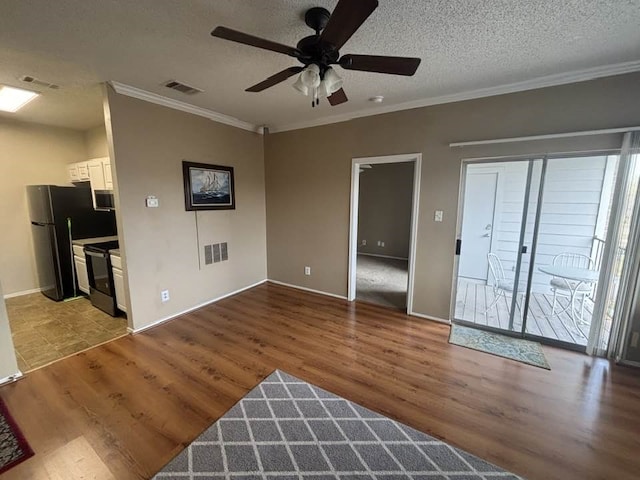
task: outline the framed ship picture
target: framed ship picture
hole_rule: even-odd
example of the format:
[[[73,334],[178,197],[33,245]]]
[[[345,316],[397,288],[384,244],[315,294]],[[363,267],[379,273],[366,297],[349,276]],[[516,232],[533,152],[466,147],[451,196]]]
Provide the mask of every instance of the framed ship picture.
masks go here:
[[[233,167],[205,164],[183,161],[183,173],[185,200],[185,207],[187,211],[202,210],[212,210],[235,209],[234,172]]]

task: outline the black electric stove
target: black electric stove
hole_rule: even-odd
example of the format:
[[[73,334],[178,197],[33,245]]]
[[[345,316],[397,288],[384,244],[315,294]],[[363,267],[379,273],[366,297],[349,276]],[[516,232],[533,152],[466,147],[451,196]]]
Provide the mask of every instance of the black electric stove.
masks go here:
[[[90,299],[93,305],[112,316],[116,316],[118,312],[115,295],[115,289],[109,251],[120,248],[117,240],[111,241],[88,244],[84,246],[84,250],[86,259],[90,288]]]

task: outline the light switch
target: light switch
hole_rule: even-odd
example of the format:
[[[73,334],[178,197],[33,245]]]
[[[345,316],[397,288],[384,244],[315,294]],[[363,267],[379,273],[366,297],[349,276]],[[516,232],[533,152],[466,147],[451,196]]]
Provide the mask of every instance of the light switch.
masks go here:
[[[146,199],[146,206],[149,208],[157,208],[159,205],[159,201],[157,197],[153,196],[148,196]]]
[[[434,220],[436,222],[442,222],[443,220],[443,211],[441,210],[437,210],[435,211]]]

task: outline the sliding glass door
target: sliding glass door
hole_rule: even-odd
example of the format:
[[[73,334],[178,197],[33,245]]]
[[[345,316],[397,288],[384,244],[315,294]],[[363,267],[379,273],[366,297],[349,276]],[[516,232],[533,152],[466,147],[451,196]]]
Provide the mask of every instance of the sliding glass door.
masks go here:
[[[570,345],[582,351],[588,343],[605,247],[611,210],[618,159],[618,155],[593,155],[575,157],[546,159],[545,175],[541,185],[541,201],[538,207],[538,220],[535,239],[535,251],[525,333],[537,337]]]
[[[464,166],[463,204],[459,244],[458,269],[454,318],[460,322],[493,330],[519,334],[523,333],[525,300],[528,287],[529,269],[535,222],[537,199],[543,163],[543,159],[524,159],[520,160],[493,162],[475,162]]]
[[[572,157],[545,157],[496,162],[469,162],[463,166],[463,188],[455,304],[453,315],[455,321],[477,327],[535,339],[579,350],[585,350],[589,338],[606,241],[619,156],[615,155],[583,155]]]

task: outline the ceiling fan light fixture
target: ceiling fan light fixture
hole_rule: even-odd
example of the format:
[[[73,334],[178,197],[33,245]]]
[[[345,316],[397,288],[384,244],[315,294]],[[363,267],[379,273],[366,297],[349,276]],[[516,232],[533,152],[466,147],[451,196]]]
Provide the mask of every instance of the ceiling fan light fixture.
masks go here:
[[[328,92],[328,96],[334,93],[342,88],[344,82],[342,78],[337,74],[333,68],[329,67],[325,72],[323,82],[325,83],[327,92]]]
[[[225,40],[282,54],[297,59],[302,65],[289,67],[246,89],[247,92],[259,92],[272,87],[299,73],[299,77],[293,86],[303,95],[312,97],[311,106],[318,107],[320,98],[327,97],[330,106],[344,105],[348,98],[342,87],[344,81],[328,66],[339,64],[343,69],[350,70],[409,76],[414,75],[421,62],[420,58],[393,56],[349,54],[341,55],[340,51],[345,44],[360,28],[378,6],[378,0],[339,0],[332,13],[321,7],[310,8],[306,11],[304,18],[306,25],[314,30],[315,34],[303,38],[293,47],[221,26],[214,28],[211,35]]]
[[[333,93],[331,90],[330,85],[326,80],[322,80],[318,88],[318,95],[320,98],[324,98],[328,97]]]
[[[309,95],[309,88],[302,82],[302,78],[303,77],[299,76],[295,83],[292,85],[296,90],[302,94],[302,95],[307,96]]]
[[[319,66],[315,64],[310,64],[300,75],[300,79],[303,85],[310,89],[318,88],[321,82],[320,74],[320,70]]]

